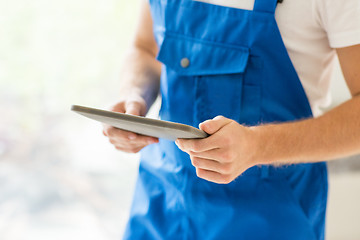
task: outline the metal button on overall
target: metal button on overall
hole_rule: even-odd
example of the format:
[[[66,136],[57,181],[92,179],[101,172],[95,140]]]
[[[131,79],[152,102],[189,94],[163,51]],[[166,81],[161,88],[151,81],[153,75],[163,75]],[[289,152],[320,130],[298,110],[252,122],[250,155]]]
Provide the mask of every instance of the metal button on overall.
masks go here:
[[[180,62],[181,67],[183,68],[187,68],[190,64],[190,62],[188,58],[182,58]]]

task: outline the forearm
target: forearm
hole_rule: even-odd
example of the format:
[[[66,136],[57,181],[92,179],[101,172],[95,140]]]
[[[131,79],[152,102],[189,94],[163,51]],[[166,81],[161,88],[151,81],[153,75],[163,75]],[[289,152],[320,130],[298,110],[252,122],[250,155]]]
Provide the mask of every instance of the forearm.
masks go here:
[[[317,118],[288,123],[265,125],[253,128],[257,134],[261,143],[258,148],[258,161],[264,164],[276,164],[316,162],[334,159],[360,153],[360,96],[357,96],[332,110],[322,116]]]
[[[154,35],[152,25],[152,19],[149,5],[147,1],[142,1],[138,23],[132,43],[125,57],[123,67],[121,73],[121,83],[120,98],[128,102],[134,102],[139,103],[142,107],[140,115],[145,115],[157,96],[159,91],[161,68],[161,64],[156,60],[156,56],[158,53],[158,47]]]
[[[121,74],[121,84],[120,91],[121,97],[134,98],[138,97],[142,98],[145,102],[148,109],[152,104],[156,98],[159,91],[160,79],[161,65],[156,59],[153,53],[147,51],[139,46],[132,46],[126,55]]]

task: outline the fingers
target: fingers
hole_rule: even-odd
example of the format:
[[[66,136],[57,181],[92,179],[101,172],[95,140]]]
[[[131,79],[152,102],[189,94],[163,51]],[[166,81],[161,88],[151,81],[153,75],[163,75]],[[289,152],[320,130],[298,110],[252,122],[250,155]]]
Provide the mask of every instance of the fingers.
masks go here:
[[[212,171],[217,172],[221,174],[230,174],[231,167],[231,163],[222,163],[214,160],[202,158],[191,156],[191,161],[193,166],[200,169]]]
[[[140,116],[144,116],[146,112],[146,105],[145,101],[141,99],[136,99],[132,98],[125,101],[122,101],[110,107],[110,110],[113,111],[123,113]]]
[[[150,144],[156,142],[157,142],[157,138],[146,136],[123,130],[113,127],[109,127],[107,132],[107,136],[114,142],[127,142],[135,141],[140,144]]]
[[[217,137],[211,136],[208,137],[203,139],[177,139],[175,142],[176,144],[182,151],[187,152],[202,152],[207,151],[218,148],[220,146],[218,141],[216,141]]]
[[[116,138],[126,140],[134,140],[137,136],[137,134],[132,132],[127,131],[116,128],[109,125],[104,125],[103,130],[103,134],[108,137],[111,138]]]
[[[222,163],[228,163],[230,162],[236,157],[234,153],[230,151],[227,151],[227,149],[220,148],[216,148],[208,151],[200,152],[189,152],[190,156],[199,158],[213,160]]]
[[[141,148],[142,150],[145,146],[130,147],[124,148],[126,147],[116,147],[115,145],[115,149],[116,149],[123,152],[130,153],[137,153],[141,151]]]
[[[111,106],[110,108],[109,106],[109,110],[112,111],[121,113],[125,113],[125,102],[120,102],[116,104]]]
[[[130,153],[134,153],[139,152],[143,148],[151,144],[156,143],[159,141],[157,138],[146,136],[123,130],[107,125],[103,125],[103,134],[109,138],[109,142],[114,145],[115,149]],[[138,97],[133,97],[126,100],[127,101],[122,101],[116,104],[110,108],[112,111],[129,114],[141,116],[145,115],[146,111],[146,103],[142,98]]]
[[[211,135],[215,133],[221,129],[223,127],[232,122],[232,120],[224,117],[222,116],[218,116],[210,120],[205,121],[199,125],[199,128],[207,133]]]
[[[229,183],[242,173],[247,169],[255,165],[252,159],[252,151],[248,149],[252,146],[257,144],[249,144],[250,141],[245,141],[244,139],[251,139],[249,130],[243,126],[234,121],[221,116],[219,116],[211,120],[206,121],[200,124],[201,129],[210,134],[210,136],[204,139],[177,139],[176,143],[181,150],[189,154],[192,164],[195,166],[198,176],[206,180],[218,183]]]
[[[127,103],[126,101],[125,108],[126,109],[125,113],[128,114],[139,116],[145,114],[142,112],[142,108],[141,103],[132,101],[128,101]]]
[[[106,127],[105,127],[103,131],[104,135],[108,137],[111,144],[113,144],[116,149],[119,150],[131,153],[138,152],[143,148],[148,145],[155,143],[159,141],[157,138],[141,135],[131,132],[119,129],[114,127],[108,126]]]
[[[233,163],[229,162],[230,163],[223,163],[212,160],[201,158],[191,156],[191,160],[192,164],[196,169],[197,176],[206,180],[209,181],[221,184],[227,184],[234,180],[237,176],[232,170],[233,168]]]
[[[230,183],[233,179],[234,178],[230,175],[224,175],[217,172],[197,168],[196,171],[197,176],[208,181],[220,184],[226,184]]]
[[[217,132],[229,124],[233,122],[232,120],[221,116],[218,116],[213,119],[205,121],[199,125],[200,129],[212,135],[204,139],[176,139],[176,143],[180,149],[186,152],[201,152],[208,151],[213,149],[220,148],[228,143],[225,141],[219,141],[218,136],[214,135]]]

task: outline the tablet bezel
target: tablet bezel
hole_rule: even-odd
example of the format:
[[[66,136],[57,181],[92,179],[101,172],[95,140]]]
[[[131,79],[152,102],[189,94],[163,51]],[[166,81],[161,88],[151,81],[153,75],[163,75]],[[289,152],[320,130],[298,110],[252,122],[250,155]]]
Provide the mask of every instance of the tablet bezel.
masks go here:
[[[191,126],[179,123],[155,119],[116,112],[110,111],[89,107],[82,106],[78,105],[72,105],[71,110],[84,116],[104,123],[109,125],[109,121],[115,121],[118,125],[110,124],[110,125],[123,130],[134,132],[140,134],[154,137],[163,138],[170,140],[175,140],[178,138],[204,138],[208,136],[208,134],[201,130]]]

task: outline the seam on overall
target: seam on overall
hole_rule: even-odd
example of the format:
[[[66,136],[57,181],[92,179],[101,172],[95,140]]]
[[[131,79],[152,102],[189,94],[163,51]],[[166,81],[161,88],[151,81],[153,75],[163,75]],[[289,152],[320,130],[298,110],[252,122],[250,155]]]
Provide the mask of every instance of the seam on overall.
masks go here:
[[[189,40],[195,42],[202,43],[208,45],[224,48],[229,50],[233,50],[235,49],[242,52],[247,53],[250,51],[248,46],[238,45],[224,43],[211,41],[207,40],[203,40],[201,39],[188,36],[173,32],[169,31],[166,31],[165,33],[165,37],[167,36],[175,38],[180,38],[185,40]]]
[[[224,16],[224,13],[226,13],[226,16],[237,18],[243,18],[245,14],[246,15],[250,16],[251,15],[255,13],[255,14],[266,15],[273,15],[273,13],[268,12],[256,11],[244,9],[236,8],[225,6],[217,5],[203,2],[193,1],[191,3],[187,2],[188,3],[181,2],[179,7],[182,8],[186,9],[190,9],[194,8],[203,10],[204,9],[208,11],[209,11],[209,7],[212,14],[221,15],[219,16]]]

